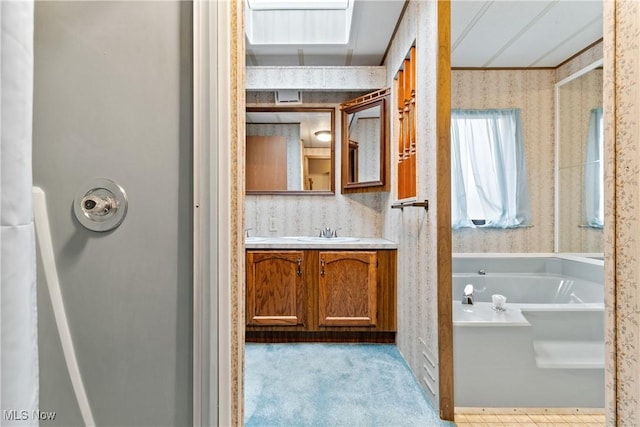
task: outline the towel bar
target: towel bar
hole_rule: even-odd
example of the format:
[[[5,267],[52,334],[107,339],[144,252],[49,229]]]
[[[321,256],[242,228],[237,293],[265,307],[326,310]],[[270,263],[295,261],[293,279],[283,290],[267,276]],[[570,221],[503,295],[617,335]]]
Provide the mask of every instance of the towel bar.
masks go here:
[[[402,210],[406,207],[423,207],[427,212],[428,210],[428,200],[423,201],[401,202],[391,205],[392,210],[393,209],[400,209]]]

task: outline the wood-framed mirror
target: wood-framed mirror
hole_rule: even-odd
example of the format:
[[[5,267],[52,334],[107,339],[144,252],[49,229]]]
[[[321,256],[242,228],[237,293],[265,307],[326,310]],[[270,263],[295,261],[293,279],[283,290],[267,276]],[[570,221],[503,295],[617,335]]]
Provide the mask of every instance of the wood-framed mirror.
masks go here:
[[[334,159],[335,141],[335,108],[285,107],[246,107],[246,194],[325,195],[334,195],[335,184]]]
[[[342,126],[342,158],[341,171],[342,193],[353,193],[383,191],[388,191],[388,138],[388,107],[389,89],[383,89],[359,97],[341,104]]]

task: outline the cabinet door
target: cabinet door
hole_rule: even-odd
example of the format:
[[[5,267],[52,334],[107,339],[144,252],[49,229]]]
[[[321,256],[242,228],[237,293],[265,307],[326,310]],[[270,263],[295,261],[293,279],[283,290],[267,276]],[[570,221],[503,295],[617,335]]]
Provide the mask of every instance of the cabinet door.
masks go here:
[[[377,257],[376,252],[340,251],[328,251],[319,253],[319,275],[318,310],[320,326],[376,326],[376,308],[377,296],[376,271]]]
[[[249,251],[247,255],[247,282],[246,311],[248,325],[296,325],[304,323],[304,294],[302,272],[303,252],[297,251],[274,252],[270,251]]]

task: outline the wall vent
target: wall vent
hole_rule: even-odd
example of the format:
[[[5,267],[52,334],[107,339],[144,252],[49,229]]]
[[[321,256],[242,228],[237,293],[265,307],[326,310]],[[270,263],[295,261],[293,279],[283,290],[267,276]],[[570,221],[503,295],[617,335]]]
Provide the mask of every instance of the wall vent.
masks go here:
[[[289,105],[294,104],[301,104],[302,102],[301,95],[301,91],[297,90],[279,90],[275,92],[275,100],[276,104],[285,104]]]

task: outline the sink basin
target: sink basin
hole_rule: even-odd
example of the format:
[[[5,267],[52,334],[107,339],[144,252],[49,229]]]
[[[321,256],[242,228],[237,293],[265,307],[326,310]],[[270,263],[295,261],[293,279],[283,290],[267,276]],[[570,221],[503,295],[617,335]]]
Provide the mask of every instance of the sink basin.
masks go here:
[[[330,238],[320,237],[299,237],[298,239],[299,241],[310,242],[334,243],[342,243],[355,242],[360,240],[359,238],[349,237],[334,237]]]
[[[248,243],[252,243],[259,242],[267,240],[267,238],[265,237],[257,237],[251,236],[253,237],[245,237],[245,242]]]

